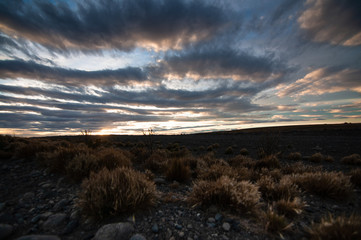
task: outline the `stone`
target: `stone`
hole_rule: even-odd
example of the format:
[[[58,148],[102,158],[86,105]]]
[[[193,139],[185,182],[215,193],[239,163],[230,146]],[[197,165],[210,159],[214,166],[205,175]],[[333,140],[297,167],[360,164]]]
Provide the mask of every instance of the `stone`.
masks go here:
[[[179,237],[182,237],[180,238],[184,237],[185,233],[182,231],[180,232],[179,233]]]
[[[215,215],[215,220],[218,222],[222,220],[223,217],[222,214],[218,213]]]
[[[63,209],[68,203],[69,201],[66,199],[62,199],[62,200],[56,203],[53,209],[55,211],[59,211]]]
[[[46,230],[50,230],[58,227],[64,223],[66,218],[66,214],[61,213],[57,213],[59,214],[56,214],[49,216],[47,220],[43,223],[43,228]]]
[[[108,224],[103,226],[97,231],[95,236],[94,236],[93,240],[107,240],[124,239],[128,239],[132,236],[131,235],[134,230],[132,224],[128,223],[124,223],[120,223]]]
[[[17,240],[61,240],[61,238],[55,235],[27,235],[16,239]]]
[[[131,240],[146,240],[146,239],[143,235],[139,234],[137,234],[133,235],[130,239]]]
[[[159,231],[158,223],[157,225],[156,223],[154,224],[153,225],[151,229],[153,233],[158,233]]]
[[[45,220],[54,213],[51,212],[46,212],[40,215],[40,217],[41,219]]]
[[[12,226],[8,224],[0,224],[0,238],[1,240],[4,239],[8,238],[12,233],[13,231],[13,226]]]
[[[37,215],[31,219],[31,223],[33,223],[33,224],[38,222],[40,219],[40,215]]]
[[[74,219],[70,221],[67,225],[62,233],[63,235],[68,234],[74,231],[75,228],[79,225],[79,221],[76,219]]]
[[[216,222],[215,218],[211,218],[213,217],[209,218],[208,218],[207,222],[210,223],[215,223]]]
[[[183,227],[179,224],[175,224],[175,228],[178,230],[181,230],[182,228]]]
[[[222,225],[223,230],[228,231],[230,231],[231,227],[231,226],[228,222],[224,222]]]
[[[166,180],[163,178],[155,178],[154,181],[155,184],[166,184]]]

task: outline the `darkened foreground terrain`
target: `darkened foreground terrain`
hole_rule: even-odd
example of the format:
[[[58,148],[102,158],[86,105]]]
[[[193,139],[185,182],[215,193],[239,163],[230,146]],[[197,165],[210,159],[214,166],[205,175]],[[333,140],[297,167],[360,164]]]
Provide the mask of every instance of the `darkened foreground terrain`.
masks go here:
[[[301,126],[253,129],[203,134],[169,136],[160,136],[150,132],[142,136],[92,136],[87,134],[80,136],[35,138],[20,138],[0,135],[1,176],[0,181],[0,239],[198,239],[270,239],[282,237],[288,239],[361,239],[361,123],[333,125]],[[29,235],[33,238],[20,237]]]

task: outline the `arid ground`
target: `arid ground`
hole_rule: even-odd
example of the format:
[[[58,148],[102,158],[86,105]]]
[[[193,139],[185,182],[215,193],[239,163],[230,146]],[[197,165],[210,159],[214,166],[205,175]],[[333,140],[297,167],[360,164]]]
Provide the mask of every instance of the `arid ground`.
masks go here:
[[[47,235],[49,239],[111,239],[116,236],[126,239],[272,239],[282,237],[286,239],[326,239],[331,236],[344,236],[337,239],[356,239],[360,237],[361,201],[361,124],[346,124],[262,128],[202,134],[162,136],[155,133],[141,136],[93,136],[89,135],[60,137],[24,138],[1,136],[0,147],[1,166],[0,191],[0,239],[14,239],[31,235],[35,239],[41,239],[38,235]],[[111,223],[118,223],[117,228],[108,227],[98,231],[101,227]]]

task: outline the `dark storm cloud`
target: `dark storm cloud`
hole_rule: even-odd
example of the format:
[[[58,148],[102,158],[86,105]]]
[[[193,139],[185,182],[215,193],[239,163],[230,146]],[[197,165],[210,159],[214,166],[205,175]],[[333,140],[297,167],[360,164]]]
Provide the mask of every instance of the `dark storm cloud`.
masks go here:
[[[121,69],[110,70],[87,71],[72,69],[67,69],[42,65],[31,61],[13,60],[4,60],[0,62],[0,78],[26,78],[30,79],[43,80],[49,83],[53,83],[78,86],[79,85],[87,85],[91,84],[96,85],[111,85],[124,83],[128,83],[134,81],[147,81],[147,75],[139,68],[129,67]]]
[[[72,7],[62,1],[34,1],[1,1],[0,6],[0,30],[10,35],[17,35],[49,47],[62,50],[94,50],[108,48],[116,48],[122,50],[130,50],[137,46],[146,47],[153,47],[157,49],[178,49],[190,43],[212,38],[217,33],[225,28],[229,22],[221,8],[214,5],[209,5],[202,1],[188,1],[174,0],[170,1],[160,0],[127,0],[99,2],[95,1],[79,1]]]
[[[327,42],[336,45],[352,46],[361,45],[361,1],[357,0],[311,0],[307,2],[305,11],[300,16],[298,19],[300,26],[311,39],[317,42]]]
[[[248,53],[227,48],[204,48],[200,49],[194,49],[177,54],[166,56],[160,65],[164,75],[175,76],[181,78],[187,77],[196,78],[209,78],[213,79],[222,78],[230,78],[234,80],[238,80],[256,82],[264,82],[271,79],[281,78],[286,73],[290,70],[285,65],[271,55],[267,56],[255,56]]]

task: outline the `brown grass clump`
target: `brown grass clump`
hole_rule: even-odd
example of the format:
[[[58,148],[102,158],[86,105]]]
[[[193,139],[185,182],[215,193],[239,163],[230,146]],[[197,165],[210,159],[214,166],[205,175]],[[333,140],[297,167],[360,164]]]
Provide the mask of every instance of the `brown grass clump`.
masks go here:
[[[271,154],[273,155],[268,155],[262,158],[261,159],[256,161],[255,165],[255,169],[269,168],[271,169],[276,168],[280,168],[280,163],[278,158],[276,154]]]
[[[316,153],[312,155],[309,159],[309,161],[316,163],[318,163],[322,162],[325,158],[321,153]]]
[[[361,168],[357,168],[352,170],[349,172],[349,174],[351,177],[350,179],[353,184],[357,187],[361,188]]]
[[[245,148],[243,148],[240,150],[240,154],[244,156],[245,156],[249,155],[249,151]]]
[[[361,239],[361,216],[353,215],[349,217],[342,216],[334,217],[330,214],[327,218],[322,218],[321,223],[317,224],[313,224],[311,228],[308,231],[310,235],[310,239],[319,240],[342,240]]]
[[[110,148],[105,148],[96,153],[99,162],[98,163],[99,167],[105,167],[109,169],[110,170],[120,167],[131,167],[132,163],[130,159],[132,157],[131,156],[130,152],[124,151],[118,149]]]
[[[169,180],[174,180],[180,182],[186,182],[190,180],[191,173],[190,170],[189,166],[187,166],[184,159],[180,158],[174,158],[176,159],[171,159],[169,162],[168,168],[166,172],[166,178]]]
[[[294,152],[290,153],[287,157],[288,160],[295,161],[300,161],[302,160],[302,156],[301,153],[297,152]]]
[[[292,164],[287,164],[281,168],[283,174],[301,174],[307,172],[316,172],[321,171],[323,170],[322,166],[313,166],[305,165],[301,162],[297,162]]]
[[[242,181],[238,182],[234,179],[230,178],[227,176],[223,176],[215,181],[205,181],[203,180],[196,182],[190,195],[188,199],[192,204],[199,205],[217,205],[221,207],[228,207],[239,210],[245,212],[253,212],[258,209],[260,197],[260,193],[257,186],[247,181]]]
[[[334,162],[334,158],[332,156],[328,155],[324,157],[324,161],[332,163],[330,162]]]
[[[351,154],[353,155],[346,156],[341,159],[341,161],[343,164],[354,165],[361,165],[361,158],[359,154]]]
[[[231,178],[235,179],[238,181],[246,180],[250,180],[252,175],[252,171],[248,169],[243,167],[233,168],[229,166],[217,164],[215,164],[207,168],[205,168],[201,169],[198,175],[198,179],[203,180],[215,181],[221,177],[223,176],[227,176]]]
[[[274,203],[274,207],[277,211],[277,212],[290,218],[295,216],[296,215],[301,214],[305,205],[305,204],[300,198],[296,197],[292,200],[288,199],[281,199]]]
[[[153,171],[154,172],[161,173],[166,171],[168,164],[168,159],[166,151],[162,150],[156,150],[145,160],[144,167]]]
[[[231,146],[230,146],[225,150],[225,154],[228,155],[230,155],[234,153],[233,147]]]
[[[97,173],[91,173],[89,179],[84,180],[82,184],[82,190],[79,197],[79,205],[86,215],[101,218],[111,215],[117,215],[119,214],[149,207],[155,204],[155,201],[157,196],[155,184],[147,179],[145,175],[129,168],[118,168],[110,171],[105,168]]]
[[[279,182],[275,181],[271,176],[265,175],[266,176],[262,176],[257,182],[257,186],[258,185],[263,197],[268,200],[271,201],[277,201],[283,199],[288,199],[292,200],[296,197],[299,196],[300,192],[298,186],[294,184],[290,176],[286,176],[288,175],[282,177]]]
[[[338,200],[346,200],[350,199],[353,194],[353,187],[350,181],[350,177],[346,176],[341,172],[315,172],[313,173],[308,173],[298,174],[293,177],[293,181],[303,189],[310,193],[316,194],[322,197],[327,197]]]
[[[66,169],[66,173],[69,177],[75,181],[80,181],[88,177],[91,171],[97,172],[99,169],[98,159],[94,154],[88,153],[83,153],[76,155],[73,159],[68,162]]]
[[[253,161],[251,158],[240,154],[241,155],[238,155],[229,160],[229,164],[233,167],[242,167],[253,168],[253,165],[254,167],[256,161]]]
[[[271,233],[274,234],[279,234],[282,239],[283,237],[281,232],[285,231],[290,229],[293,225],[292,223],[288,223],[286,218],[284,215],[280,215],[275,212],[274,212],[272,208],[270,208],[266,213],[266,230]]]

